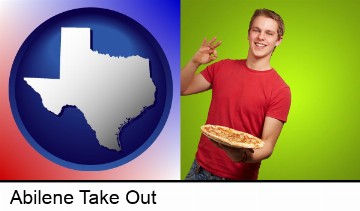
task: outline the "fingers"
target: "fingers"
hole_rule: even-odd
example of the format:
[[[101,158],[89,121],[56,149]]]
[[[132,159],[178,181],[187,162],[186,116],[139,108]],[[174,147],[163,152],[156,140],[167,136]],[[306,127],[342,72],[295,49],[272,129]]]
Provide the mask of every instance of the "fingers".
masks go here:
[[[204,38],[202,45],[202,46],[206,46],[214,50],[216,48],[220,45],[221,45],[222,42],[220,41],[216,42],[217,38],[216,37],[212,38],[208,43],[206,38]]]
[[[212,56],[212,57],[216,58],[218,57],[217,50],[212,48],[213,47],[203,47],[198,50],[202,53],[205,53]]]
[[[213,50],[208,47],[204,47],[199,50],[199,52],[203,54],[200,60],[201,63],[203,64],[208,63],[216,59],[217,59],[218,56],[216,50]]]
[[[221,43],[223,42],[219,41],[217,43],[212,45],[211,48],[214,49],[221,45]]]
[[[215,43],[215,42],[217,38],[215,37],[209,42],[209,46],[211,49],[215,49],[220,45],[222,45],[220,44],[223,42],[219,41]]]
[[[210,62],[209,60],[210,63],[212,61],[218,58],[214,56],[210,56],[209,58]]]
[[[194,61],[201,64],[205,64],[209,63],[218,58],[218,55],[216,49],[221,43],[221,41],[216,42],[217,38],[215,37],[208,42],[206,38],[204,38],[201,46],[194,56],[193,57],[193,61]]]
[[[238,148],[225,145],[218,143],[214,141],[213,142],[218,144],[219,148],[220,148],[226,151],[233,152],[240,152],[240,154],[243,154],[243,151],[246,151],[250,153],[254,153],[254,150],[250,148]]]
[[[208,54],[212,53],[213,50],[209,47],[205,46],[202,46],[199,50],[199,52],[203,53],[207,53]]]
[[[209,45],[213,45],[217,38],[215,36],[214,39],[213,37],[209,43]]]
[[[250,153],[254,153],[254,149],[250,149],[247,151],[250,151]]]
[[[203,46],[207,46],[207,39],[205,37],[202,43]]]
[[[218,55],[217,56],[217,52],[215,49],[212,53],[212,55],[210,57],[211,60],[213,60],[217,59]]]

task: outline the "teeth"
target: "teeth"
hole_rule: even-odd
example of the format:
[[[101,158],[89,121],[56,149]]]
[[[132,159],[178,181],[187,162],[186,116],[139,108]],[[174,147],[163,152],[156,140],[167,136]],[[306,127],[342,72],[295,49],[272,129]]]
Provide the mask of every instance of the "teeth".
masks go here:
[[[265,47],[266,45],[258,43],[255,43],[255,45],[261,47]]]

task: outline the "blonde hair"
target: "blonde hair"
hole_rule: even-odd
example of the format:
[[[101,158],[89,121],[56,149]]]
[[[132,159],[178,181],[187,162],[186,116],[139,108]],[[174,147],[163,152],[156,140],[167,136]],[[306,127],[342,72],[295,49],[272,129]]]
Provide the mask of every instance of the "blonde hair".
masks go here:
[[[278,24],[278,29],[277,31],[278,35],[278,39],[280,39],[280,37],[284,35],[285,29],[284,23],[283,20],[280,15],[273,11],[268,9],[256,9],[251,19],[249,26],[248,32],[249,32],[256,17],[261,16],[267,17],[272,19],[276,21]]]

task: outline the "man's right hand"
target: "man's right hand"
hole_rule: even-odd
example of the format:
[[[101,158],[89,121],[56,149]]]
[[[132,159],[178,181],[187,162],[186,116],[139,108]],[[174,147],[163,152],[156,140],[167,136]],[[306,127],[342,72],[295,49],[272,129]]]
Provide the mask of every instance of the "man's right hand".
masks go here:
[[[196,64],[206,64],[211,62],[217,58],[217,53],[216,49],[222,42],[220,41],[216,42],[217,37],[215,37],[209,42],[207,42],[206,38],[204,39],[202,44],[198,51],[195,54],[192,59],[192,62]]]
[[[216,37],[214,37],[209,43],[205,38],[202,44],[198,51],[197,51],[193,57],[181,71],[181,96],[193,94],[205,91],[211,88],[211,84],[200,74],[195,74],[196,70],[198,69],[201,64],[205,64],[209,63],[217,58],[217,54],[216,49],[221,43],[221,41],[216,42]]]

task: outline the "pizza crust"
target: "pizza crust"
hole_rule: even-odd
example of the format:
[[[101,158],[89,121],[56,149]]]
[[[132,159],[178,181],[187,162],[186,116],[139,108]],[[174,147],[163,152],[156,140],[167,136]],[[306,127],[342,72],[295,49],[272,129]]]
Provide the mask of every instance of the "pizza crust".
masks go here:
[[[258,149],[263,147],[264,146],[264,142],[260,139],[250,134],[230,128],[222,126],[216,125],[210,125],[209,124],[201,126],[202,133],[209,138],[219,143],[229,146],[237,148],[247,148]]]

